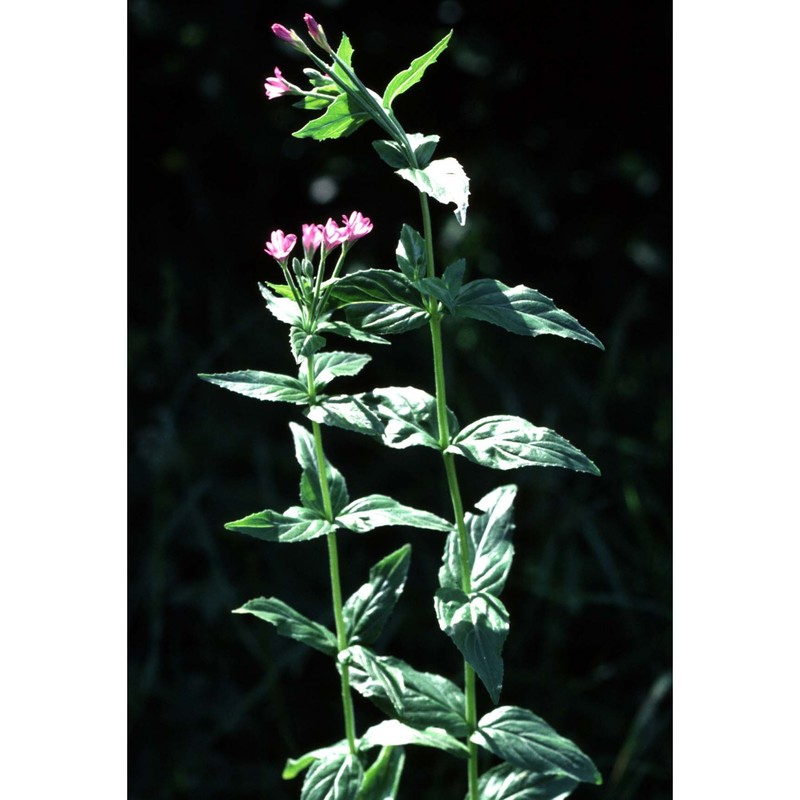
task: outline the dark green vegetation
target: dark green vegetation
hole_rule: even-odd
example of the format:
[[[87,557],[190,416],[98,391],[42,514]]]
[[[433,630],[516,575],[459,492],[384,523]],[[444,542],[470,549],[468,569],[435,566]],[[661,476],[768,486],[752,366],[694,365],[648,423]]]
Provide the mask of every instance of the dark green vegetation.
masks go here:
[[[668,14],[619,6],[612,17],[584,5],[502,16],[502,3],[437,26],[458,4],[419,4],[419,25],[384,10],[361,16],[350,2],[310,8],[335,40],[343,28],[360,46],[355,56],[360,71],[378,86],[455,26],[453,44],[427,76],[423,103],[411,92],[395,101],[409,130],[435,130],[472,178],[468,225],[462,230],[445,207],[434,207],[440,264],[466,258],[468,278],[532,285],[578,318],[606,344],[606,354],[552,337],[516,340],[468,318],[451,322],[446,355],[454,376],[449,404],[465,420],[501,413],[524,416],[563,433],[603,469],[602,479],[554,470],[517,470],[503,476],[521,487],[516,509],[515,560],[503,596],[514,625],[505,647],[504,707],[530,707],[591,755],[606,778],[603,787],[579,787],[574,797],[670,797],[669,297]],[[298,786],[280,780],[284,758],[332,741],[341,727],[334,673],[325,657],[276,636],[272,627],[229,612],[254,596],[278,595],[311,619],[327,618],[327,557],[321,543],[316,567],[286,547],[279,558],[221,527],[258,507],[280,507],[297,489],[289,422],[293,411],[210,390],[194,373],[240,370],[291,371],[284,329],[265,310],[255,282],[278,279],[278,268],[261,250],[269,232],[359,209],[372,218],[376,229],[352,256],[362,266],[388,267],[400,232],[398,220],[414,218],[416,202],[369,149],[370,133],[357,133],[333,147],[288,137],[301,117],[287,102],[265,100],[261,85],[276,63],[291,81],[305,64],[276,45],[268,24],[300,19],[294,4],[174,4],[132,5],[131,256],[131,794],[133,798],[295,798]],[[434,532],[390,531],[343,541],[346,594],[354,591],[374,561],[409,540],[414,547],[409,582],[383,639],[390,651],[418,667],[459,678],[460,660],[437,628],[430,597],[440,565],[442,537]],[[330,430],[329,450],[357,497],[387,491],[413,506],[447,515],[447,490],[424,447],[392,454],[365,439]],[[430,351],[423,331],[395,339],[389,357],[371,363],[348,386],[425,385]],[[460,763],[409,748],[403,785],[408,797],[460,798]],[[497,484],[497,475],[463,465],[462,490],[469,508]],[[355,709],[363,730],[376,712],[364,702]],[[479,712],[490,713],[488,695],[479,693]]]

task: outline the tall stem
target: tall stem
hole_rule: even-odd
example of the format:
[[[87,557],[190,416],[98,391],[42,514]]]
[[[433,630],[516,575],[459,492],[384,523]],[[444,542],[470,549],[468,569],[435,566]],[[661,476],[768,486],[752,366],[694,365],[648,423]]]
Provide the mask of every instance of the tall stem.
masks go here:
[[[346,650],[347,642],[344,618],[337,542],[335,531],[331,531],[327,536],[331,587],[338,652]],[[355,718],[350,683],[349,668],[348,664],[340,664],[340,670],[342,703],[346,737],[351,755],[356,755]],[[334,519],[320,424],[312,421],[312,429],[324,512],[327,520],[332,523]],[[313,356],[309,356],[307,364],[309,393],[313,401],[316,393],[314,382]]]
[[[441,328],[441,314],[432,310],[429,322],[433,354],[437,416],[439,431],[439,443],[442,450],[443,459],[459,541],[461,560],[461,580],[463,592],[471,592],[471,580],[468,555],[468,540],[464,517],[464,513],[454,456],[446,451],[450,443],[450,433],[447,416],[446,385]],[[469,739],[477,727],[477,710],[475,672],[465,659],[464,664],[466,711],[466,719],[468,727],[467,745],[469,750],[468,769],[468,800],[478,800],[478,746]],[[433,258],[431,222],[427,198],[420,192],[427,257],[427,277],[435,277],[435,268]]]

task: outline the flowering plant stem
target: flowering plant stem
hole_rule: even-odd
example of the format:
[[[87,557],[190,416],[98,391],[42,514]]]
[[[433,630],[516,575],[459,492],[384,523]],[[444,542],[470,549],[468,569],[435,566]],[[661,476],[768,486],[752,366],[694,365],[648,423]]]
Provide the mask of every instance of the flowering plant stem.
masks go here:
[[[276,36],[310,58],[318,70],[308,69],[310,92],[288,83],[278,67],[264,86],[269,100],[287,94],[301,96],[300,107],[322,113],[294,134],[300,138],[329,139],[348,135],[371,119],[392,138],[372,143],[380,158],[419,191],[423,235],[404,224],[397,249],[397,269],[369,269],[342,274],[349,247],[372,230],[372,222],[357,211],[337,223],[302,225],[303,258],[289,259],[298,235],[275,230],[265,249],[280,265],[286,283],[260,286],[270,312],[290,327],[289,339],[299,376],[247,370],[200,377],[242,395],[303,406],[312,432],[292,423],[296,457],[301,468],[300,506],[254,513],[225,527],[266,541],[291,543],[326,537],[335,630],[331,631],[275,598],[257,598],[236,610],[269,621],[279,632],[334,658],[340,678],[345,739],[288,761],[282,776],[290,780],[307,769],[300,800],[384,800],[396,798],[407,745],[430,746],[467,761],[467,800],[506,800],[521,796],[546,800],[565,797],[581,782],[600,783],[602,778],[590,758],[531,711],[515,706],[498,706],[503,679],[502,648],[509,631],[509,614],[500,598],[515,554],[512,542],[515,485],[500,485],[475,504],[477,512],[464,510],[455,456],[496,470],[554,466],[598,475],[598,469],[583,453],[558,434],[519,417],[497,414],[461,427],[447,404],[443,326],[445,316],[481,320],[522,336],[555,335],[602,347],[598,339],[548,298],[528,286],[509,287],[494,279],[478,279],[464,284],[465,261],[456,261],[437,275],[429,197],[453,205],[458,222],[465,225],[470,183],[461,165],[452,157],[432,159],[439,136],[405,132],[391,108],[395,98],[417,83],[449,42],[450,34],[390,81],[382,97],[366,87],[352,68],[353,49],[345,34],[334,53],[321,26],[307,13],[305,19],[311,40],[333,60],[330,65],[317,56],[293,30],[274,24]],[[398,658],[380,656],[372,649],[403,590],[410,561],[410,545],[405,545],[370,568],[369,580],[344,602],[336,532],[349,530],[362,534],[389,524],[447,533],[434,603],[438,624],[463,656],[464,690],[442,675],[420,672]],[[453,523],[379,493],[350,501],[345,479],[325,457],[321,423],[364,434],[393,449],[421,445],[440,452],[452,507]],[[390,344],[384,337],[428,324],[436,395],[411,387],[378,388],[356,395],[328,395],[327,386],[335,377],[357,375],[372,357],[358,353],[325,350],[331,333],[361,342]],[[353,690],[374,702],[389,718],[357,735]],[[477,679],[485,686],[495,707],[478,718]],[[479,747],[502,761],[479,776]],[[334,248],[342,248],[327,280],[325,264]],[[330,318],[343,309],[347,321]],[[382,748],[376,759],[368,755],[375,746]]]

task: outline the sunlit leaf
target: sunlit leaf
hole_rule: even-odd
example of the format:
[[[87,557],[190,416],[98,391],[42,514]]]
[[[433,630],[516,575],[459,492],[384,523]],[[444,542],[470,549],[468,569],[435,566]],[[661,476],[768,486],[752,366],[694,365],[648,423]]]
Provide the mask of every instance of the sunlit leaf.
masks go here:
[[[488,750],[501,759],[516,767],[540,773],[551,773],[569,777],[578,781],[600,784],[602,779],[595,765],[573,742],[561,736],[548,724],[529,710],[513,706],[504,706],[493,709],[478,721],[478,730],[471,736],[471,740]]]
[[[481,419],[464,427],[453,439],[447,451],[462,455],[474,462],[492,468],[504,470],[533,466],[546,467],[554,466],[599,475],[599,470],[583,453],[558,434],[549,429],[535,426],[523,418],[506,415],[496,415]]]
[[[509,628],[508,612],[499,598],[484,592],[472,592],[468,595],[459,589],[441,588],[435,593],[435,608],[440,627],[453,641],[466,660],[471,665],[489,693],[493,703],[498,702],[503,680],[503,664],[501,653]]]
[[[385,90],[382,102],[385,108],[390,108],[394,99],[420,81],[427,67],[434,63],[440,54],[447,46],[452,35],[452,30],[447,35],[425,54],[413,60],[410,66],[401,72],[392,79]]]
[[[423,169],[406,168],[397,170],[397,174],[414,184],[421,191],[446,205],[452,203],[456,206],[454,213],[459,224],[464,225],[469,201],[469,179],[460,163],[455,158],[449,157],[432,161]]]
[[[335,655],[338,651],[337,641],[335,635],[325,627],[311,620],[276,598],[266,598],[262,597],[249,601],[232,613],[241,614],[250,614],[275,626],[278,633],[303,643],[328,655]]]
[[[602,343],[573,317],[555,306],[553,301],[535,290],[522,285],[511,288],[497,280],[489,279],[480,279],[466,284],[459,293],[455,315],[488,322],[518,335],[535,336],[546,334],[577,340],[604,349]]]

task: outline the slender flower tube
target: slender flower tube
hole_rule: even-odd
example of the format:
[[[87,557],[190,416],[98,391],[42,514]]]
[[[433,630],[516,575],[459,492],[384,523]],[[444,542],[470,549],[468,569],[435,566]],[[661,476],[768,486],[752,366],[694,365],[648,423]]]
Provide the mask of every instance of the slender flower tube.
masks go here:
[[[279,67],[274,67],[274,77],[267,77],[265,84],[265,89],[268,100],[274,99],[288,93],[293,93],[293,87],[283,78]]]
[[[316,21],[312,15],[307,13],[303,16],[307,26],[308,32],[314,42],[320,47],[327,52],[333,52],[328,42],[323,29]]]
[[[266,242],[265,251],[283,265],[294,247],[298,238],[293,234],[285,235],[282,230],[277,230],[271,233],[270,242]]]
[[[302,242],[304,249],[306,259],[311,259],[323,242],[324,232],[324,226],[317,224],[302,224]]]
[[[353,211],[349,218],[344,214],[342,218],[346,232],[347,241],[352,242],[364,237],[372,231],[373,227],[370,218],[364,217],[359,211]]]

